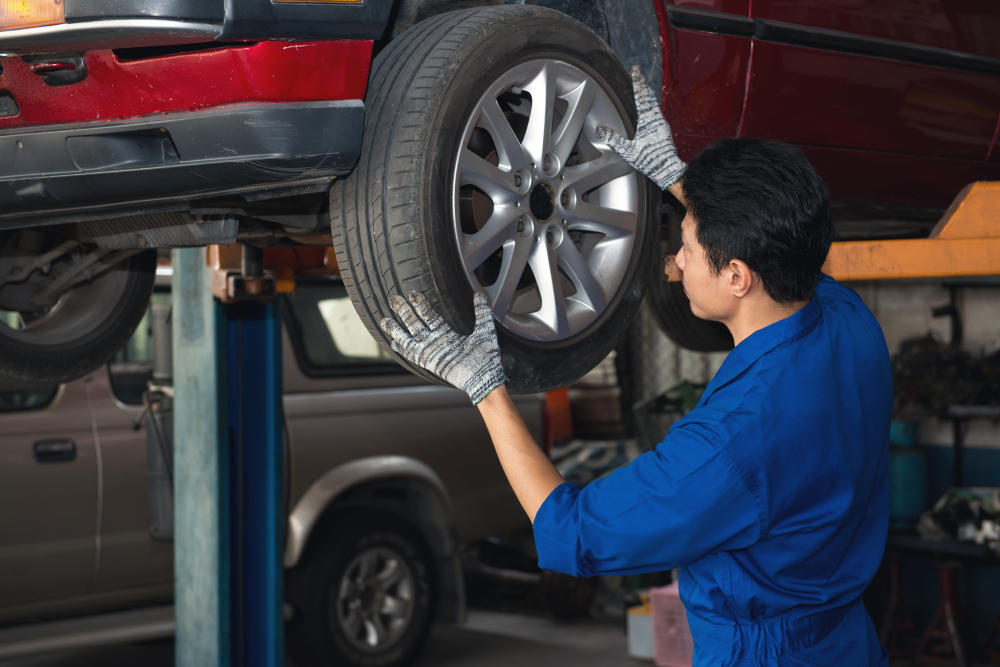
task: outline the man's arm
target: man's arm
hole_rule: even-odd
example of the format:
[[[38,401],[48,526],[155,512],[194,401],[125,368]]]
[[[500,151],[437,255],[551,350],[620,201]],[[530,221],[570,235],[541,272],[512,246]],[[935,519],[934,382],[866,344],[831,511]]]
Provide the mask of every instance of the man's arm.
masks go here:
[[[517,411],[504,385],[500,385],[477,404],[486,424],[505,473],[519,501],[532,522],[541,505],[556,487],[565,482],[544,452],[534,440],[520,415]]]
[[[418,292],[410,292],[409,303],[398,296],[390,297],[390,305],[399,321],[387,317],[379,324],[392,337],[392,349],[412,363],[431,371],[454,386],[466,391],[475,405],[479,407],[494,443],[503,468],[522,506],[532,521],[541,505],[554,488],[562,484],[564,480],[532,437],[507,392],[492,313],[483,294],[478,292],[473,299],[477,325],[472,335],[462,336],[453,331]]]

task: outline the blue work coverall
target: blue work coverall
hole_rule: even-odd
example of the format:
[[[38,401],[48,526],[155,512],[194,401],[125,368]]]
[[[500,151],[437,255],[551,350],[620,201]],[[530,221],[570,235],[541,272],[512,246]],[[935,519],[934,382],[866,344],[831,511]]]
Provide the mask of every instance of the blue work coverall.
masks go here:
[[[886,542],[889,510],[887,463],[892,384],[887,346],[877,321],[855,292],[823,275],[809,304],[794,314],[750,335],[731,352],[694,409],[674,425],[657,449],[581,490],[566,482],[551,492],[535,516],[534,531],[541,568],[581,576],[636,573],[679,568],[679,586],[695,645],[694,666],[750,665],[860,667],[889,664],[860,596],[879,567]]]

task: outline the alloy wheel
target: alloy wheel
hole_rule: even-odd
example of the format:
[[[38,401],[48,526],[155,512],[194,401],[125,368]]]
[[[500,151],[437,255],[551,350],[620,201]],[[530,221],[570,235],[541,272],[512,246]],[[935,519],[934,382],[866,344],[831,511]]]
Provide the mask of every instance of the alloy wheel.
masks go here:
[[[520,337],[540,341],[561,341],[584,331],[599,319],[620,287],[628,267],[639,230],[638,175],[623,159],[593,135],[599,126],[627,134],[620,112],[602,86],[580,68],[559,60],[541,59],[518,64],[500,76],[477,102],[464,129],[452,181],[453,220],[456,241],[472,287],[486,294],[497,322]]]
[[[336,590],[334,612],[331,616],[331,621],[339,625],[340,629],[354,647],[366,652],[381,652],[396,643],[405,632],[412,618],[415,592],[415,581],[409,566],[400,554],[386,547],[373,547],[360,552],[348,565]]]

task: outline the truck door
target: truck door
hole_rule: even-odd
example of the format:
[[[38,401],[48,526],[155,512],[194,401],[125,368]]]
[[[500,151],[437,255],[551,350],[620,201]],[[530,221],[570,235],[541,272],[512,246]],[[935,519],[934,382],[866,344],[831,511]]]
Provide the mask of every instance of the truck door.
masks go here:
[[[96,541],[98,514],[98,476],[99,458],[95,446],[84,378],[59,387],[19,392],[0,392],[0,605],[7,608],[88,593],[95,571]]]

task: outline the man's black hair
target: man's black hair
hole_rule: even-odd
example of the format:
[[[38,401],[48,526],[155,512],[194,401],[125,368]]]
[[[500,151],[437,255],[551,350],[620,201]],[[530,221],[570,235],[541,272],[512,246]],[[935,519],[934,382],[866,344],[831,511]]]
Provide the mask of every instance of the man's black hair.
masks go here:
[[[689,210],[696,223],[696,237],[705,250],[710,265],[717,274],[733,259],[742,260],[761,280],[766,293],[778,303],[790,303],[809,299],[815,288],[833,238],[833,227],[826,185],[804,155],[792,145],[771,140],[722,138],[708,146],[687,166],[683,187]]]

